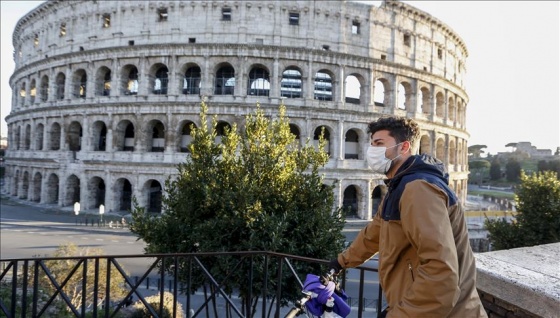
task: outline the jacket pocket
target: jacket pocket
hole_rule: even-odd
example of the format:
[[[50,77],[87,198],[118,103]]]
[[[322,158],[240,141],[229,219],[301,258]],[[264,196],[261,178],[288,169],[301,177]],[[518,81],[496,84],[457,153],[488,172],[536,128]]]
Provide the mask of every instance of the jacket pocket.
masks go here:
[[[410,260],[408,260],[407,263],[408,269],[413,283],[415,279],[414,278],[414,274],[413,267]]]

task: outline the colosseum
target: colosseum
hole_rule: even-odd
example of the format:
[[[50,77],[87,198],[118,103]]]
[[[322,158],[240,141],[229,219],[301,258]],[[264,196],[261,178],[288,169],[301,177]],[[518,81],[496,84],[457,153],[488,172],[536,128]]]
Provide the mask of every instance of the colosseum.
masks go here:
[[[191,125],[199,126],[200,100],[208,100],[210,113],[219,116],[218,132],[235,123],[241,124],[258,102],[266,113],[275,113],[282,101],[286,106],[292,132],[301,143],[317,140],[320,131],[325,128],[329,161],[322,171],[327,182],[336,181],[336,204],[349,208],[349,215],[369,220],[385,189],[381,178],[372,174],[364,159],[368,122],[385,115],[394,114],[417,119],[422,129],[419,152],[433,154],[447,165],[452,187],[464,201],[468,176],[467,153],[466,106],[468,102],[464,81],[468,51],[462,39],[444,23],[427,13],[399,1],[385,0],[379,6],[351,1],[311,1],[305,0],[239,1],[64,1],[50,0],[33,9],[18,21],[13,34],[15,70],[10,80],[13,95],[11,112],[6,118],[8,126],[8,143],[4,192],[21,199],[70,210],[75,202],[80,202],[82,210],[96,210],[102,203],[108,213],[130,211],[133,197],[150,211],[161,214],[165,180],[177,173],[176,164],[186,159]]]

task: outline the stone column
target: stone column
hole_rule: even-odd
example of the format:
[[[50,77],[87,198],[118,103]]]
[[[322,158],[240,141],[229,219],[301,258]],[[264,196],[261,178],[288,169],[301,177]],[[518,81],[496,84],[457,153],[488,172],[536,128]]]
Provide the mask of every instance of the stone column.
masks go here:
[[[335,148],[334,151],[337,156],[336,159],[340,160],[344,160],[345,156],[345,146],[344,125],[344,120],[340,119],[338,123],[336,138],[333,138],[333,141],[336,141],[334,148]]]

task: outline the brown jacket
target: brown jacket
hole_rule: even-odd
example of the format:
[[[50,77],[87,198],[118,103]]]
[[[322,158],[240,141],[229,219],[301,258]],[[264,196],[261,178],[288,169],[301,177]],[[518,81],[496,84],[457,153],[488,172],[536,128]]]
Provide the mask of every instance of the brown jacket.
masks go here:
[[[437,159],[426,156],[412,156],[401,167],[394,178],[387,181],[389,190],[375,217],[358,235],[349,248],[338,256],[339,263],[345,268],[359,266],[379,251],[379,278],[389,305],[388,317],[487,317],[476,290],[476,275],[475,260],[469,242],[463,209],[452,192],[447,186],[447,176]]]

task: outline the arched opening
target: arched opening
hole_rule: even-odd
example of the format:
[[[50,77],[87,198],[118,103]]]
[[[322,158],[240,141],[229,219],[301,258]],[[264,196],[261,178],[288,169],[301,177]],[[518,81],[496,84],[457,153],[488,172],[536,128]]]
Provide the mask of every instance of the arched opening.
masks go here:
[[[201,70],[199,66],[191,66],[186,70],[183,82],[183,89],[182,87],[183,94],[187,94],[198,95],[200,94],[201,80]]]
[[[440,139],[437,140],[436,147],[436,158],[438,159],[446,164],[447,164],[447,161],[445,157],[444,140],[440,138]]]
[[[164,152],[165,148],[165,132],[164,125],[159,121],[153,121],[149,124],[149,128],[151,125],[151,137],[148,141],[147,144],[151,152]]]
[[[456,160],[456,148],[455,144],[453,140],[452,139],[449,143],[449,163],[450,165],[454,165],[457,163]]]
[[[420,145],[419,154],[430,154],[431,156],[431,141],[428,135],[423,135],[420,140]]]
[[[88,189],[88,193],[90,200],[89,199],[90,205],[86,208],[91,209],[97,209],[101,204],[105,205],[105,201],[106,189],[104,180],[98,176],[91,178]]]
[[[376,80],[375,82],[374,95],[374,102],[375,106],[379,106],[383,107],[387,105],[387,98],[388,90],[385,86],[386,81],[384,80]]]
[[[74,89],[73,93],[74,97],[79,98],[86,98],[87,86],[87,75],[85,71],[86,70],[80,69],[74,73],[73,77],[73,81],[74,85],[73,84]]]
[[[132,211],[132,185],[128,179],[124,178],[121,178],[116,181],[115,186],[115,202],[119,202],[117,207],[118,211]]]
[[[105,123],[101,121],[96,121],[92,126],[93,146],[93,150],[96,151],[104,151],[106,150],[107,134],[107,129]]]
[[[33,177],[33,182],[32,180],[33,186],[30,200],[34,202],[40,202],[41,200],[42,179],[42,174],[38,172],[36,172]]]
[[[75,121],[68,126],[67,140],[70,152],[71,151],[81,151],[82,135],[82,127],[80,123]]]
[[[444,116],[444,95],[440,92],[439,91],[436,95],[436,116],[443,118]]]
[[[270,83],[269,72],[263,67],[253,67],[249,73],[247,95],[256,96],[269,96],[270,88]]]
[[[30,149],[31,139],[31,128],[29,124],[28,123],[25,127],[24,135],[23,150],[28,150]]]
[[[96,95],[101,96],[110,96],[111,86],[111,70],[104,66],[99,68],[97,72],[96,81]]]
[[[332,79],[331,75],[324,70],[320,70],[322,71],[317,72],[315,76],[314,85],[314,99],[318,100],[327,101],[333,101],[333,90]]]
[[[235,86],[235,75],[234,68],[229,65],[225,65],[220,67],[216,73],[214,95],[233,95]]]
[[[448,119],[451,121],[455,121],[456,117],[456,107],[454,99],[451,96],[448,100]]]
[[[64,73],[61,72],[57,74],[56,81],[56,99],[59,100],[63,100],[65,96],[65,87],[66,77]]]
[[[192,141],[192,139],[191,132],[193,128],[196,128],[196,126],[193,122],[189,121],[182,126],[180,137],[181,135],[180,142],[179,151],[182,152],[189,152],[189,146]]]
[[[302,87],[303,87],[302,76],[301,72],[297,68],[293,67],[288,67],[282,74],[281,85],[280,89],[281,97],[292,98],[300,98],[303,96],[303,92]]]
[[[131,122],[127,120],[123,120],[117,125],[116,132],[116,149],[119,151],[134,151],[135,135],[135,127]]]
[[[431,113],[431,99],[430,92],[426,87],[422,87],[421,89],[422,101],[421,109],[423,114],[428,115]]]
[[[50,149],[53,150],[58,150],[60,149],[61,135],[61,128],[60,124],[56,123],[53,123],[51,127],[49,142],[50,140]]]
[[[45,102],[48,100],[49,92],[49,80],[48,76],[44,75],[41,79],[40,86],[40,98],[41,102]]]
[[[30,179],[28,171],[26,171],[23,173],[22,182],[22,190],[19,196],[20,199],[27,199],[28,197]]]
[[[372,200],[372,217],[375,216],[378,210],[382,200],[382,198],[384,194],[384,190],[383,186],[379,185],[373,189],[371,198]]]
[[[148,212],[159,213],[163,212],[162,211],[162,188],[161,184],[157,181],[156,180],[147,181],[149,182],[149,184],[147,196],[148,200],[148,204],[147,208]]]
[[[24,106],[25,104],[25,98],[27,94],[26,88],[26,84],[27,83],[23,82],[20,87],[19,96],[19,104],[20,106]]]
[[[290,132],[294,137],[294,139],[292,143],[292,147],[293,146],[297,149],[299,149],[301,145],[300,136],[300,132],[299,128],[295,125],[293,124],[289,124]]]
[[[124,95],[138,95],[139,81],[138,70],[135,66],[131,65],[127,65],[123,67],[122,76],[123,87]]]
[[[77,202],[80,202],[81,189],[80,184],[80,180],[76,175],[72,174],[67,178],[66,185],[66,196],[64,204],[64,206],[70,206]]]
[[[361,84],[357,77],[353,75],[350,75],[346,77],[345,84],[345,101],[346,103],[355,104],[360,104],[361,88]]]
[[[35,79],[32,79],[30,85],[30,103],[33,104],[35,103],[36,91],[36,83]]]
[[[46,194],[46,198],[45,203],[50,204],[58,204],[59,186],[59,179],[57,175],[53,173],[54,174],[50,174],[47,180],[46,189],[47,189]]]
[[[327,127],[325,126],[320,126],[315,129],[314,133],[314,137],[313,139],[315,147],[318,148],[319,146],[319,140],[322,133],[325,140],[325,144],[323,150],[330,156],[331,152],[330,151],[330,133]]]
[[[399,109],[406,110],[407,108],[408,103],[407,98],[407,94],[406,89],[404,83],[400,83],[399,86],[398,92],[397,107]]]
[[[350,185],[344,190],[343,197],[343,210],[347,218],[348,217],[357,217],[358,213],[358,192],[355,186],[354,185]]]
[[[227,132],[231,131],[231,125],[228,123],[223,121],[219,121],[216,127],[216,132],[215,143],[217,144],[221,144],[222,138],[222,137],[226,135]]]
[[[35,129],[35,149],[38,150],[43,150],[44,134],[44,125],[39,123]]]
[[[352,129],[347,131],[345,138],[345,159],[359,159],[359,138],[358,134],[354,129],[353,131]]]
[[[167,67],[160,64],[160,65],[156,72],[155,71],[155,76],[153,84],[153,93],[156,94],[166,95],[168,90],[168,74],[169,72]]]

